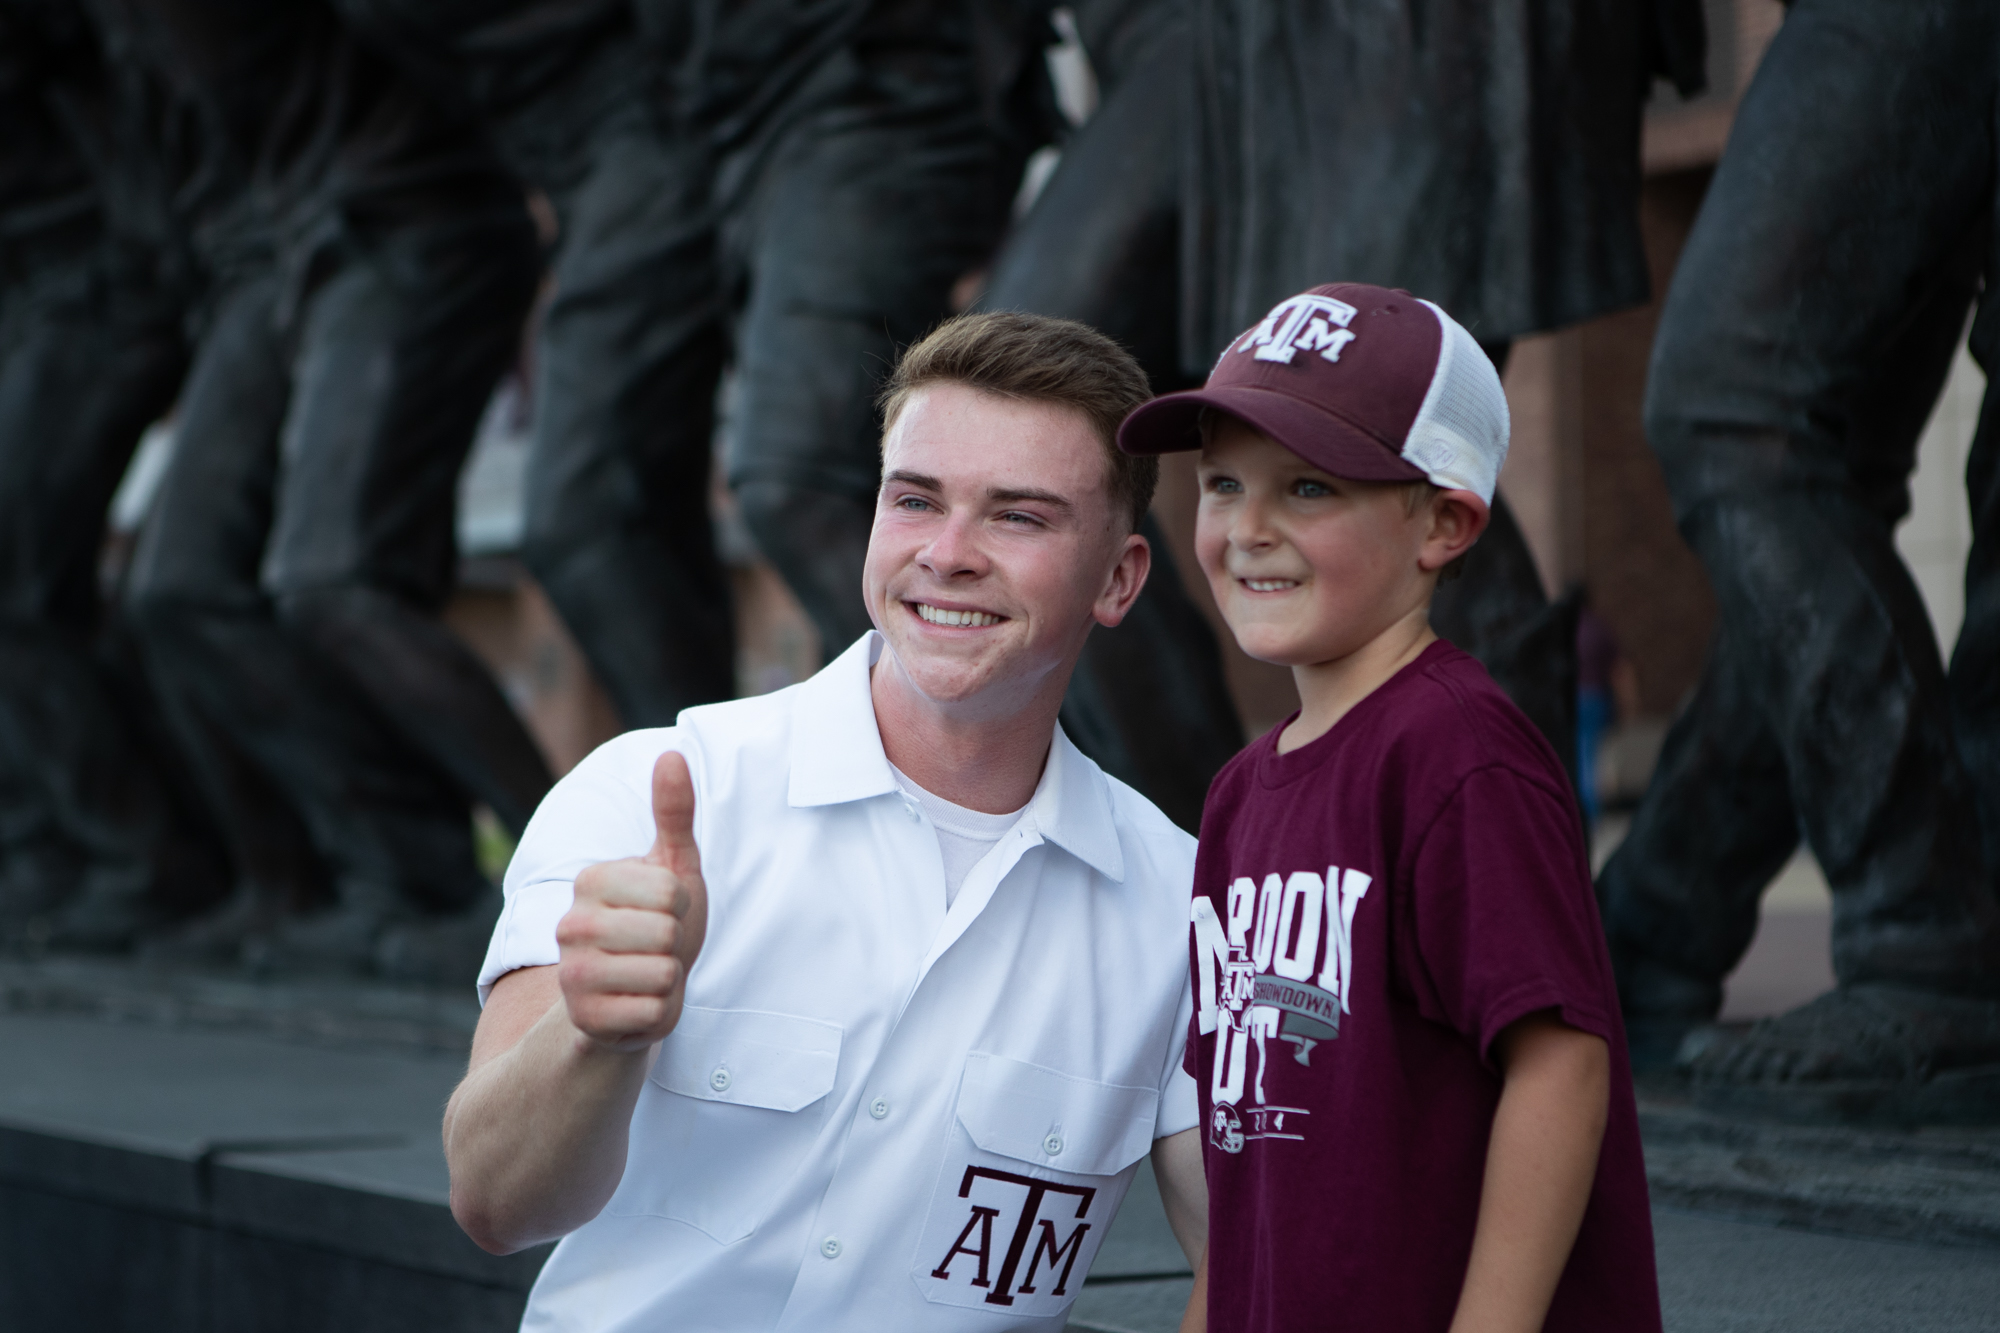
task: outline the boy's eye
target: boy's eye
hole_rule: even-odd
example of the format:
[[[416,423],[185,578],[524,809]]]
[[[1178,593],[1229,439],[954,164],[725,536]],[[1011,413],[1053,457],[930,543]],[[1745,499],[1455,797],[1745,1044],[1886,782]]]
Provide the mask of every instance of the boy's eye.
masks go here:
[[[1300,479],[1294,483],[1293,493],[1302,498],[1322,498],[1331,496],[1335,493],[1332,488],[1321,482],[1309,479]]]
[[[1232,478],[1224,476],[1211,476],[1205,480],[1206,489],[1214,493],[1231,494],[1239,493],[1242,489],[1240,482]]]

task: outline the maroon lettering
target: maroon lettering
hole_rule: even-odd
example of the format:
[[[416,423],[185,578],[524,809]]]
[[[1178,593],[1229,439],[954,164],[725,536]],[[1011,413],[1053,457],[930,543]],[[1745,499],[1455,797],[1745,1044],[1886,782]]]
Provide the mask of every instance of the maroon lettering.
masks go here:
[[[977,1287],[989,1287],[988,1268],[991,1250],[992,1223],[999,1210],[995,1208],[973,1205],[971,1216],[951,1249],[931,1275],[937,1279],[949,1280],[951,1260],[962,1253],[976,1257],[979,1273],[970,1283]],[[964,1243],[976,1225],[981,1231],[978,1249],[967,1247]]]
[[[1049,1271],[1053,1273],[1059,1260],[1063,1262],[1061,1274],[1051,1294],[1057,1298],[1066,1294],[1066,1285],[1076,1260],[1080,1254],[1085,1233],[1090,1229],[1090,1223],[1080,1223],[1065,1243],[1059,1247],[1056,1243],[1055,1223],[1043,1218],[1040,1222],[1042,1234],[1030,1259],[1028,1271],[1017,1291],[1033,1295],[1035,1274],[1044,1254],[1049,1258]]]
[[[1097,1191],[1094,1187],[1070,1186],[1007,1172],[968,1165],[957,1196],[968,1199],[975,1180],[983,1179],[1021,1186],[1026,1192],[1022,1211],[991,1289],[984,1299],[987,1304],[1012,1305],[1014,1298],[1013,1282],[1046,1195],[1054,1193],[1078,1198],[1074,1217],[1085,1217]],[[980,1277],[973,1285],[988,1286],[986,1279],[992,1220],[1000,1210],[974,1205],[973,1215],[940,1266],[931,1273],[934,1278],[949,1279],[949,1262],[960,1253],[976,1255],[980,1261]],[[1089,1224],[1080,1227],[1063,1247],[1054,1246],[1053,1224],[1042,1221],[1049,1234],[1044,1238],[1052,1273],[1057,1259],[1068,1253],[1068,1260],[1054,1294],[1061,1295]],[[976,1251],[964,1244],[975,1225],[981,1227],[981,1245]],[[1044,1250],[1039,1245],[1030,1263],[1029,1282]],[[1033,1295],[1032,1287],[1024,1284],[1019,1291]]]

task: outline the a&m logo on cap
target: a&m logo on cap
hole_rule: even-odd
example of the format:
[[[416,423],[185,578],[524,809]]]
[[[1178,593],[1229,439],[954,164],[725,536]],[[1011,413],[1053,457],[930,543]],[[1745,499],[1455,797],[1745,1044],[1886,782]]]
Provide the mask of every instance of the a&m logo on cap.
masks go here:
[[[1261,323],[1244,335],[1231,350],[1239,353],[1253,351],[1256,360],[1291,364],[1297,350],[1316,351],[1328,362],[1338,362],[1341,350],[1358,336],[1347,327],[1358,312],[1354,306],[1324,295],[1302,294],[1289,298],[1273,308]]]

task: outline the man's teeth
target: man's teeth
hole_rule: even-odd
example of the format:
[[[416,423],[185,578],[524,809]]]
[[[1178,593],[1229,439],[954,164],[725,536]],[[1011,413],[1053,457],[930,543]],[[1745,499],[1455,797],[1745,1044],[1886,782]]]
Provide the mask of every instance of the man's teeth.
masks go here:
[[[1246,587],[1253,591],[1262,592],[1271,592],[1283,590],[1298,586],[1296,580],[1280,579],[1247,579],[1243,581]]]
[[[918,615],[929,623],[953,627],[983,627],[1000,623],[1003,617],[987,612],[947,610],[920,603],[914,604]]]

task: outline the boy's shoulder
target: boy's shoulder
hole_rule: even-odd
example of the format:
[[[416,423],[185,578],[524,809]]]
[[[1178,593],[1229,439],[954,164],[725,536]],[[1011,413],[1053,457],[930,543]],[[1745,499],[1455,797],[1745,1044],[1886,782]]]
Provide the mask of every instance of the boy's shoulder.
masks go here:
[[[1280,725],[1238,754],[1217,776],[1211,792],[1233,802],[1250,800],[1282,770],[1287,777],[1349,784],[1357,781],[1383,794],[1419,789],[1449,790],[1476,771],[1500,769],[1516,775],[1566,802],[1571,796],[1568,772],[1543,734],[1474,658],[1440,638],[1411,663],[1362,701],[1326,736],[1282,756],[1275,751]]]

